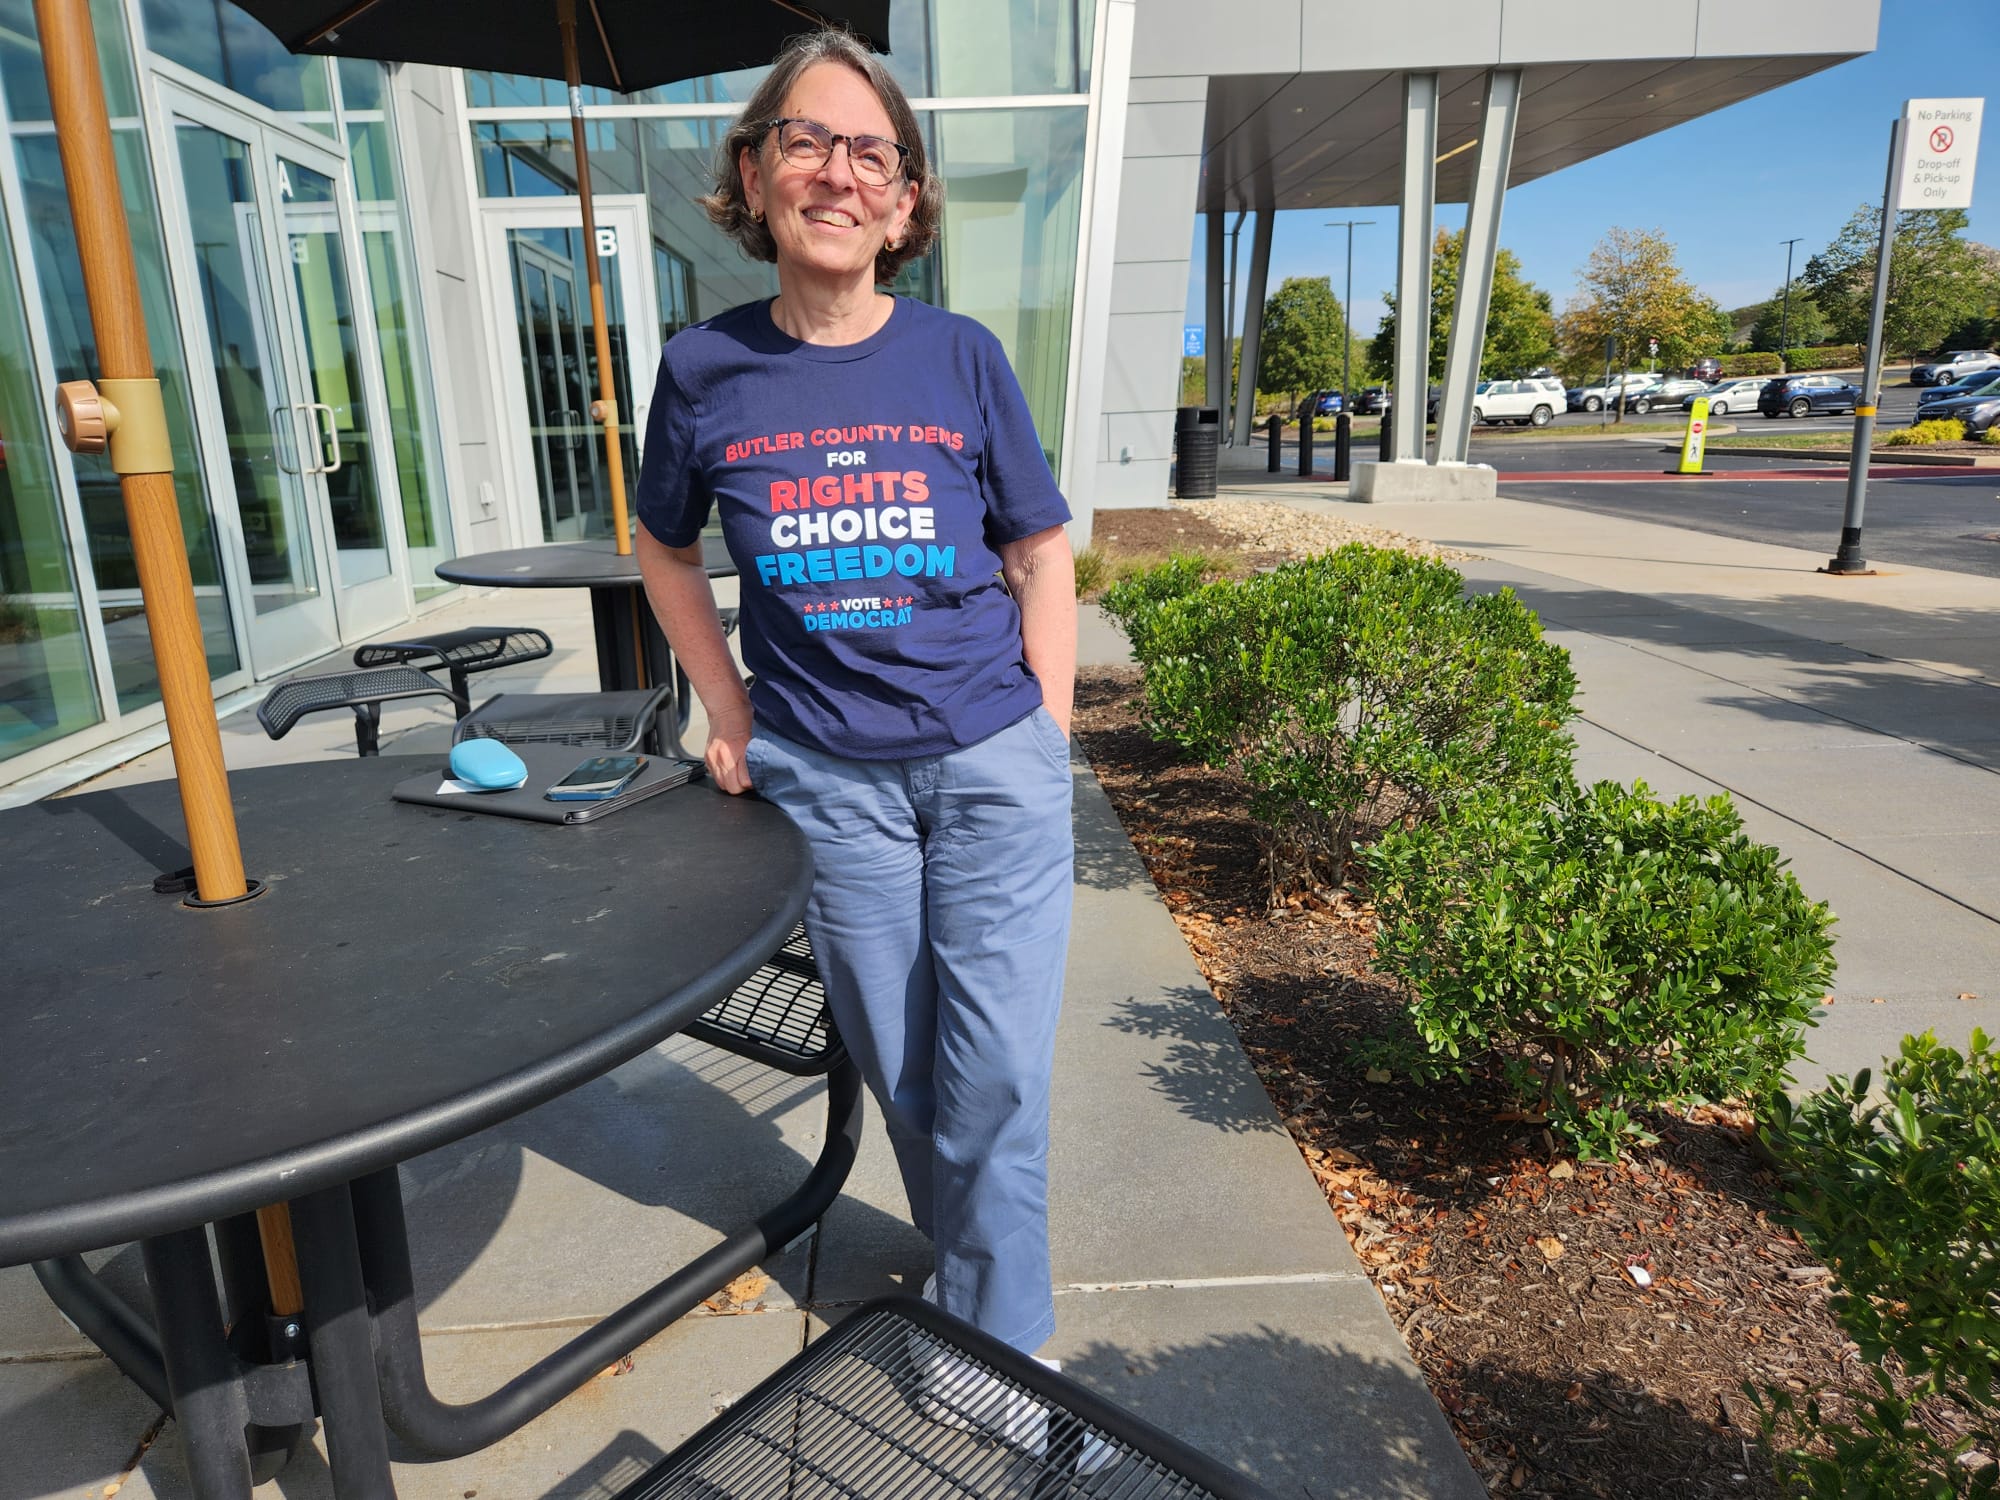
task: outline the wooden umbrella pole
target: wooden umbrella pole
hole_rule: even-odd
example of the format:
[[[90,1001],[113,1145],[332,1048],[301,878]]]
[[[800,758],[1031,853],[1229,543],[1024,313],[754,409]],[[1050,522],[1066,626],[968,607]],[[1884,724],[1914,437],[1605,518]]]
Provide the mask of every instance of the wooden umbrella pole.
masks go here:
[[[109,446],[113,470],[118,472],[157,670],[200,900],[225,901],[244,896],[246,886],[203,641],[173,481],[173,461],[149,346],[87,0],[34,0],[52,111],[103,379],[96,391],[86,393],[87,382],[72,383],[63,394],[65,440],[82,452]]]
[[[612,496],[614,542],[619,555],[629,555],[632,549],[625,492],[619,418],[596,235],[581,88],[575,0],[558,0],[558,18],[562,41],[582,219],[585,261],[599,375],[600,399],[591,407],[591,416],[603,423]]]

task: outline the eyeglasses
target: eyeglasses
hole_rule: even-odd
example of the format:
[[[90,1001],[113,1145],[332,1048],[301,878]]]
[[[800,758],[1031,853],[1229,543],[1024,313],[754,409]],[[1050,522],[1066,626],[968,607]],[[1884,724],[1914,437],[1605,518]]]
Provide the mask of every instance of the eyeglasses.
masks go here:
[[[780,155],[793,166],[818,171],[830,158],[836,145],[845,141],[851,168],[858,179],[875,186],[885,186],[904,173],[910,150],[896,141],[872,135],[840,135],[814,120],[799,118],[778,118],[765,128],[776,130]]]

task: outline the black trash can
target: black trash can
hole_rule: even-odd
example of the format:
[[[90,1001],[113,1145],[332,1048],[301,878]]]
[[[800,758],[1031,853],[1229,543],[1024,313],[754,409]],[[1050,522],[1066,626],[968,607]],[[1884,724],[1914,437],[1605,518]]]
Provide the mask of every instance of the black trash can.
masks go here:
[[[1175,436],[1175,497],[1180,498],[1213,498],[1217,492],[1217,466],[1220,432],[1219,409],[1185,406],[1177,409]]]

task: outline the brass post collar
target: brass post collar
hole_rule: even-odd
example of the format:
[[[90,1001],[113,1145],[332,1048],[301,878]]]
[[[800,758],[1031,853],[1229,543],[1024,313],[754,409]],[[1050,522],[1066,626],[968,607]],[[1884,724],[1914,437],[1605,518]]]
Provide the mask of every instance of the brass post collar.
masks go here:
[[[87,380],[64,382],[57,387],[57,423],[62,442],[72,453],[95,454],[109,451],[112,470],[117,474],[173,473],[174,464],[160,385],[156,378],[110,378],[93,383]]]

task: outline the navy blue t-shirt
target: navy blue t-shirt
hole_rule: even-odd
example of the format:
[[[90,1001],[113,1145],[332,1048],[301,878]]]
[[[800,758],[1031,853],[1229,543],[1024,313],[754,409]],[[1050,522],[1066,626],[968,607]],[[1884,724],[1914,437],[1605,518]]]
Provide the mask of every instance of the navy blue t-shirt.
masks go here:
[[[889,759],[941,753],[978,742],[1027,716],[1042,703],[1040,687],[1023,658],[1020,614],[1000,575],[999,547],[1070,519],[998,339],[975,321],[899,297],[885,326],[864,341],[839,347],[802,343],[775,327],[766,302],[747,304],[681,331],[663,350],[636,497],[640,523],[665,546],[690,546],[714,509],[740,576],[742,648],[757,722],[783,738],[852,759]]]

